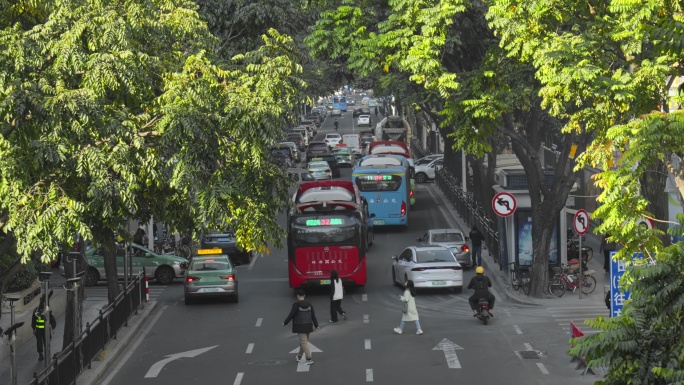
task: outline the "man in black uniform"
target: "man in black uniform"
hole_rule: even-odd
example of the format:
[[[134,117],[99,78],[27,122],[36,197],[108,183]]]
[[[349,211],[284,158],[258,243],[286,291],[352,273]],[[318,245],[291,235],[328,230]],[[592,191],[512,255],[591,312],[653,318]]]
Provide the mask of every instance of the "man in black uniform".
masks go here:
[[[44,360],[43,352],[45,345],[46,341],[45,326],[45,308],[43,299],[41,299],[39,306],[35,310],[33,314],[31,324],[34,334],[36,338],[37,346],[37,351],[39,355],[39,361]],[[51,330],[55,329],[57,324],[55,319],[51,312],[49,313]]]
[[[481,265],[476,268],[476,276],[472,278],[467,288],[470,289],[475,289],[475,293],[469,298],[469,303],[475,315],[477,314],[476,307],[479,299],[484,298],[488,299],[488,308],[490,316],[494,317],[492,311],[495,301],[495,297],[489,290],[492,284],[489,278],[484,275],[484,269]]]

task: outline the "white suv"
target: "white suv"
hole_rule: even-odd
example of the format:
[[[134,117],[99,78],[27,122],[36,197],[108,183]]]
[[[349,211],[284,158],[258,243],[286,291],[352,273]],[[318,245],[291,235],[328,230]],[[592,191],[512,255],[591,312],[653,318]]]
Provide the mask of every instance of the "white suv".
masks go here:
[[[366,126],[370,127],[371,125],[371,119],[370,115],[360,115],[358,118],[357,122],[357,126],[361,127],[362,126]]]
[[[416,161],[415,168],[415,181],[418,183],[423,183],[429,180],[435,179],[435,170],[443,167],[444,158],[438,158],[433,160],[426,164],[420,164]]]
[[[325,135],[324,141],[325,143],[332,147],[333,146],[343,143],[341,135],[337,133],[329,133]]]

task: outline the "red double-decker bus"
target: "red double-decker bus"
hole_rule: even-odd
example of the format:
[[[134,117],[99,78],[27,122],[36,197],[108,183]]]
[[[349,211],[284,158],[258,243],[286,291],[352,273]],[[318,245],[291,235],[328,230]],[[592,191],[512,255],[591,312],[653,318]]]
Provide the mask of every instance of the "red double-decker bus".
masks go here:
[[[304,286],[322,286],[329,285],[331,271],[336,269],[344,285],[364,286],[367,280],[366,263],[366,232],[367,224],[360,206],[352,202],[330,201],[321,201],[301,204],[290,214],[288,221],[288,267],[290,288],[298,288]]]

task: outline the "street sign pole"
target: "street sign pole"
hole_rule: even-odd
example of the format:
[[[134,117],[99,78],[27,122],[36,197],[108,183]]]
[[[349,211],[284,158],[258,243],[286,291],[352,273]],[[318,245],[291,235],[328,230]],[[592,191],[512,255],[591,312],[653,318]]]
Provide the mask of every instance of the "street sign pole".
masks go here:
[[[583,235],[588,232],[589,224],[589,215],[585,210],[581,209],[577,211],[574,217],[573,225],[574,229],[578,235],[579,241],[579,248],[578,252],[579,262],[579,272],[577,280],[577,284],[580,287],[579,296],[580,301],[583,297],[582,293],[583,273],[583,258],[582,239]]]
[[[580,288],[579,293],[579,297],[580,301],[583,297],[582,292],[582,285],[583,281],[582,279],[583,269],[582,264],[583,266],[582,255],[582,235],[579,235],[579,269],[578,284]]]

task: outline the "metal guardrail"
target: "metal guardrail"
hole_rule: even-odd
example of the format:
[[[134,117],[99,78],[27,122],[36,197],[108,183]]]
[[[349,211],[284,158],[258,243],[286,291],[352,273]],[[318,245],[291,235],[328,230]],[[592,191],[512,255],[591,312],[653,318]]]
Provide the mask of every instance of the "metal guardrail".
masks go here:
[[[75,384],[78,376],[87,369],[91,368],[92,363],[96,357],[112,339],[116,339],[117,332],[127,323],[128,319],[137,312],[146,295],[145,286],[145,274],[143,270],[118,296],[115,301],[100,311],[99,315],[92,323],[87,323],[85,331],[76,338],[62,351],[53,355],[51,364],[39,373],[35,373],[30,385],[58,385]]]
[[[436,171],[436,184],[442,191],[457,212],[471,227],[476,226],[483,234],[485,239],[485,243],[489,249],[490,254],[499,265],[500,270],[508,269],[507,261],[502,261],[501,256],[498,232],[496,223],[490,219],[471,193],[464,192],[458,180],[447,170],[443,168]]]

